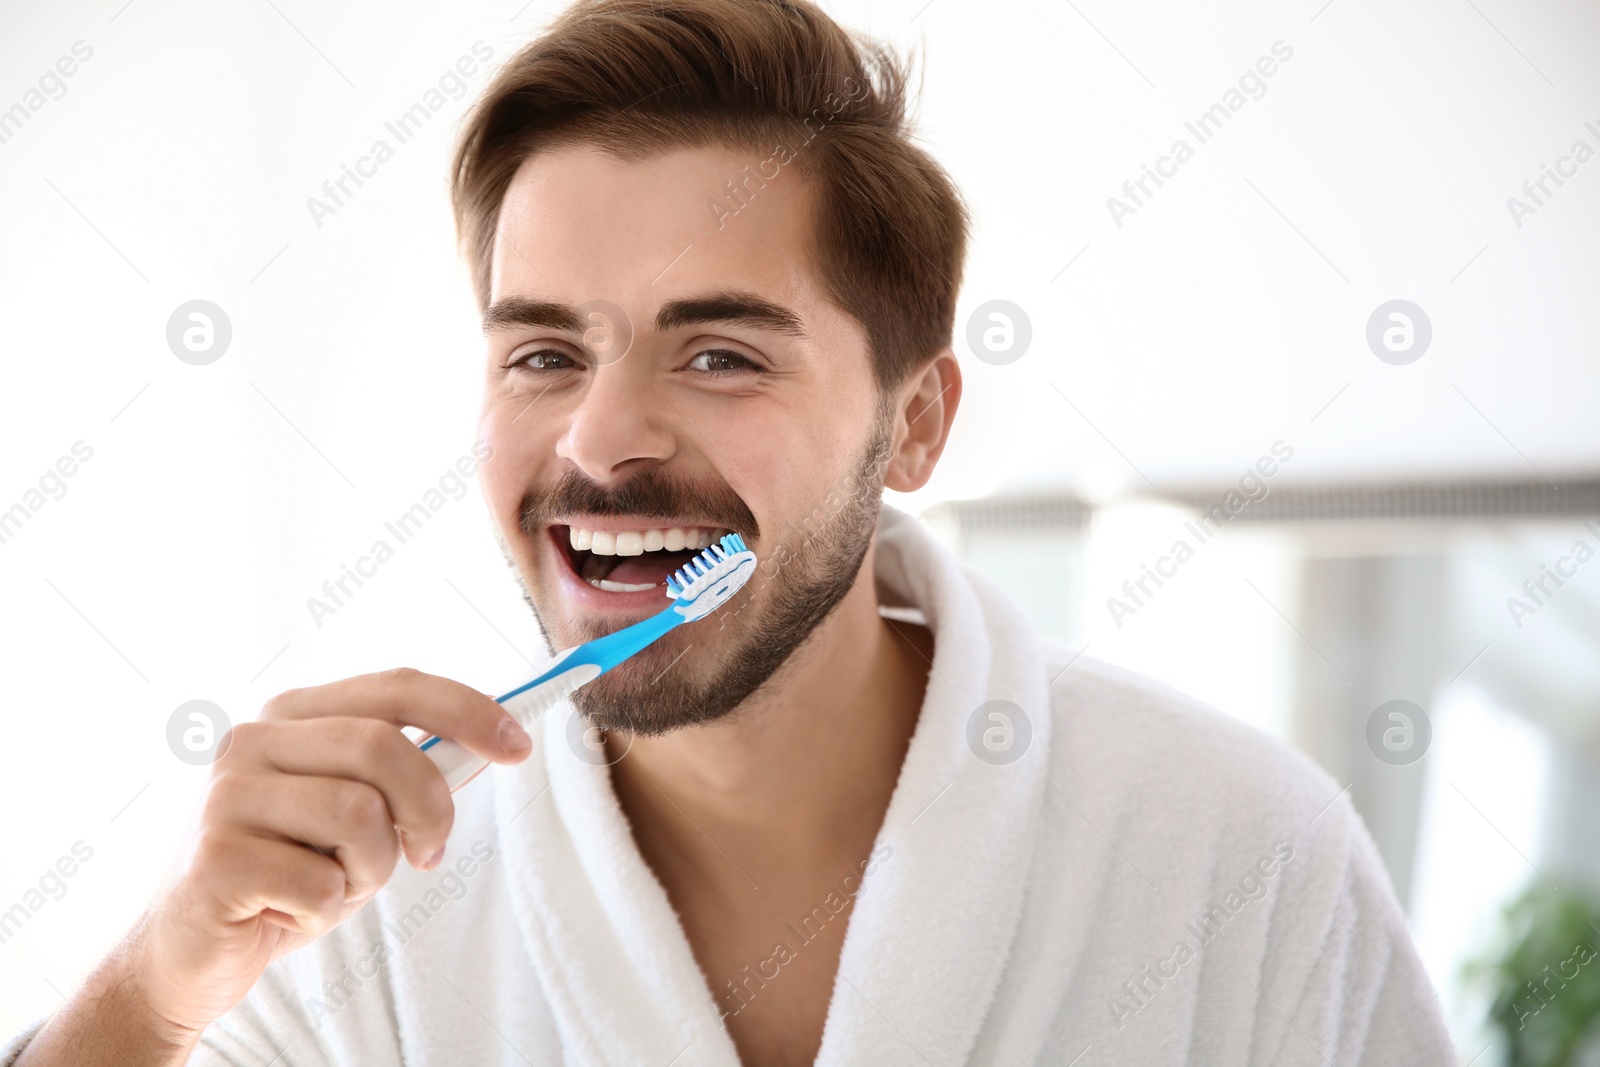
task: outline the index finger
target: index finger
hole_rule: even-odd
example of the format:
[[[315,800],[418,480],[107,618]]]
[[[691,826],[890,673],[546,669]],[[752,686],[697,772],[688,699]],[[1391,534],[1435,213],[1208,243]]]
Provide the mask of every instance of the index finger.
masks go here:
[[[269,700],[261,712],[260,720],[292,721],[331,716],[369,717],[399,726],[414,726],[450,739],[492,762],[513,763],[520,761],[532,747],[528,733],[491,697],[456,681],[405,667],[349,678],[322,685],[286,691]]]

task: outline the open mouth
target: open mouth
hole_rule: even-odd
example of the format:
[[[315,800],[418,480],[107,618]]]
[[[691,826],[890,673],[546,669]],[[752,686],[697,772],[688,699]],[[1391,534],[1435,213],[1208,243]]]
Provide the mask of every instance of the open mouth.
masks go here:
[[[726,528],[706,526],[679,526],[596,529],[574,525],[553,525],[548,528],[557,549],[565,556],[574,575],[595,588],[609,593],[640,593],[664,586],[667,577],[732,530]]]

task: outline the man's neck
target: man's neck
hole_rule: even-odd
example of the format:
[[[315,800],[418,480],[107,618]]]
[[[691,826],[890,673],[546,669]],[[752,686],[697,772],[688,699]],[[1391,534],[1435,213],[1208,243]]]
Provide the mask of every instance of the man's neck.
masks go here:
[[[845,866],[870,849],[888,805],[921,706],[933,651],[931,635],[923,627],[889,622],[880,616],[873,578],[874,549],[867,554],[852,590],[811,636],[756,694],[724,721],[649,738],[635,738],[626,756],[612,767],[613,784],[647,860],[663,876],[655,857],[688,863],[713,880],[758,880],[753,867],[772,880],[823,867]]]

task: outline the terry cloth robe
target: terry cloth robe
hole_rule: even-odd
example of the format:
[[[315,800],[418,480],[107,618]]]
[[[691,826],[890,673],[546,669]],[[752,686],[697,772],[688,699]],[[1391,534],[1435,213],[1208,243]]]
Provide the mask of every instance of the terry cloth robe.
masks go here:
[[[886,509],[879,525],[876,581],[885,601],[917,608],[937,636],[925,702],[867,871],[839,892],[855,896],[816,1064],[895,1065],[1430,1065],[1456,1062],[1441,1017],[1373,843],[1338,784],[1284,745],[1138,676],[1038,643],[1019,607],[937,545],[915,520]],[[431,874],[402,866],[371,904],[333,933],[270,966],[248,998],[207,1030],[193,1063],[734,1067],[739,1061],[720,1014],[738,1003],[724,986],[714,1000],[666,894],[637,850],[604,768],[578,758],[569,742],[570,706],[551,710],[526,763],[494,768],[463,791],[445,862]],[[755,960],[740,983],[743,997],[782,996],[782,962]],[[793,922],[792,952],[844,902],[839,896]]]

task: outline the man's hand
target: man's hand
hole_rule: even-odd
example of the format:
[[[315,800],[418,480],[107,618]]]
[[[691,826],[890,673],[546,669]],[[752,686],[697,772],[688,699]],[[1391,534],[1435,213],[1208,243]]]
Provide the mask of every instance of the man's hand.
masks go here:
[[[18,1065],[108,1063],[182,1063],[205,1027],[245,997],[269,962],[325,933],[359,909],[389,878],[401,853],[418,870],[438,865],[453,818],[453,804],[441,773],[399,729],[405,724],[438,733],[497,763],[518,763],[531,749],[530,738],[492,698],[450,680],[402,668],[281,694],[267,703],[259,720],[233,728],[215,764],[197,825],[169,882],[126,940],[29,1046]]]

